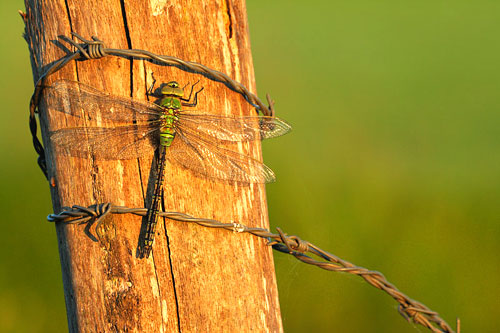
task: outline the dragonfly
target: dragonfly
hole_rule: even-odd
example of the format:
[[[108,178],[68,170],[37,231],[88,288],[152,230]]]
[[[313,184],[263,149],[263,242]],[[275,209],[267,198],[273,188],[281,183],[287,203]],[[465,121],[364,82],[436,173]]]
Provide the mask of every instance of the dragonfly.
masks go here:
[[[275,175],[271,169],[261,162],[249,156],[236,152],[229,147],[233,143],[255,141],[280,136],[289,132],[292,128],[287,122],[276,117],[262,116],[228,116],[201,112],[183,107],[195,107],[198,102],[197,98],[202,88],[193,94],[194,85],[186,98],[184,91],[186,86],[182,87],[175,80],[163,84],[154,92],[154,81],[146,95],[158,97],[158,101],[154,102],[137,100],[129,97],[114,96],[100,91],[92,87],[76,81],[60,80],[45,88],[45,94],[49,109],[65,113],[80,118],[86,119],[88,125],[83,127],[66,127],[50,132],[50,139],[56,149],[65,154],[84,158],[91,156],[97,160],[123,160],[139,158],[157,153],[156,175],[152,198],[148,208],[146,229],[143,240],[139,245],[139,257],[148,258],[153,246],[156,226],[159,216],[160,199],[162,195],[166,160],[172,161],[200,175],[223,181],[246,183],[267,183],[275,181]],[[108,125],[104,126],[99,123],[98,119],[105,119]]]

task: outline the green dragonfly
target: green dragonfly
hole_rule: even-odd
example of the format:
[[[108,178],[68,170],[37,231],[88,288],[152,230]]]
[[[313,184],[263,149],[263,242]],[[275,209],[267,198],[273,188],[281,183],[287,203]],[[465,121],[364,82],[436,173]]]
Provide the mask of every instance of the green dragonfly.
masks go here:
[[[159,154],[154,191],[148,211],[146,229],[143,242],[139,245],[139,256],[148,258],[153,244],[164,180],[165,160],[173,161],[198,174],[225,181],[247,183],[267,183],[276,180],[273,171],[261,162],[249,156],[238,153],[228,148],[231,143],[260,140],[279,136],[291,131],[291,126],[284,121],[275,117],[261,116],[226,116],[204,113],[194,110],[183,110],[183,106],[196,107],[198,94],[203,88],[195,93],[192,100],[194,84],[188,97],[184,98],[184,89],[175,80],[162,85],[157,96],[160,100],[156,103],[109,95],[87,85],[75,81],[61,80],[44,89],[50,109],[88,120],[89,126],[63,128],[50,132],[50,140],[60,152],[71,156],[86,157],[90,156],[99,160],[119,160],[150,156],[157,150]],[[108,127],[99,126],[97,119],[105,119],[116,125]],[[148,95],[153,96],[153,84],[148,91]]]

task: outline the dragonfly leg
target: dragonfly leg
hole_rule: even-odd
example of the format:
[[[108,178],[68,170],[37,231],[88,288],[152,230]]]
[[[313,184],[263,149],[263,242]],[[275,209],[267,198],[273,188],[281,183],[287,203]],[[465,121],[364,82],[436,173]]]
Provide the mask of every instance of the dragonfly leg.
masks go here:
[[[154,96],[154,88],[156,81],[155,76],[154,78],[154,74],[152,71],[151,76],[153,80],[152,84],[151,85],[147,91],[146,94],[148,96]]]
[[[195,86],[201,81],[199,80],[191,86],[191,88],[190,93],[188,98],[180,98],[181,100],[186,101],[190,101],[191,99],[192,94]],[[189,84],[188,82],[183,88],[184,91],[185,89]]]
[[[203,86],[201,89],[196,92],[195,91],[193,102],[189,103],[182,103],[183,106],[193,107],[197,105],[197,99],[198,93],[200,93],[204,88]],[[183,101],[188,102],[191,100],[194,89],[194,87],[200,82],[199,79],[196,83],[191,86],[191,88],[190,93],[188,98],[179,98]]]
[[[198,101],[197,100],[198,94],[205,88],[203,87],[195,93],[194,96],[193,102],[189,103],[182,103],[183,106],[193,107],[197,105]]]

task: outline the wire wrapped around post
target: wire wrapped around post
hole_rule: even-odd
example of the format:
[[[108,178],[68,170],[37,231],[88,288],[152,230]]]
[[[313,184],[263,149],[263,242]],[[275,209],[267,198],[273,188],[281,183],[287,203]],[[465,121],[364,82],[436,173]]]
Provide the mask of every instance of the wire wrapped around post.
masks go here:
[[[248,233],[268,240],[267,245],[272,246],[275,250],[292,255],[302,262],[330,271],[347,273],[359,276],[371,285],[385,292],[398,302],[398,312],[407,320],[421,325],[434,332],[453,332],[452,328],[436,313],[423,304],[408,297],[387,280],[382,273],[357,266],[330,253],[323,250],[315,245],[296,236],[289,236],[277,227],[278,234],[263,228],[250,228],[242,224],[233,222],[229,223],[224,223],[213,219],[197,218],[184,213],[164,211],[158,214],[166,218],[180,222],[193,223],[206,227],[223,229],[239,233]],[[47,218],[49,222],[75,224],[96,223],[96,231],[107,214],[132,214],[144,217],[147,213],[147,208],[130,208],[122,206],[115,206],[110,203],[105,203],[86,207],[76,205],[71,208],[67,208],[58,214],[50,214]],[[320,260],[315,259],[305,253],[309,253],[320,258]]]

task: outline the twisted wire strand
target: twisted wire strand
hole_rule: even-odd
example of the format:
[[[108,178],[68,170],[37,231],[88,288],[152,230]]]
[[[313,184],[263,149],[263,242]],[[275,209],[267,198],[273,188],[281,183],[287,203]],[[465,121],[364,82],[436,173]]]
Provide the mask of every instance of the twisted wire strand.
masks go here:
[[[32,96],[30,102],[30,108],[29,125],[34,148],[38,155],[38,164],[47,179],[48,177],[47,168],[45,158],[45,152],[42,144],[37,135],[37,124],[35,115],[37,112],[43,90],[47,77],[56,72],[74,60],[83,60],[96,59],[108,56],[119,56],[138,59],[152,60],[160,64],[174,66],[183,70],[201,74],[212,80],[220,82],[224,84],[232,90],[241,94],[256,110],[264,115],[274,117],[275,113],[274,106],[274,102],[267,93],[266,97],[268,102],[268,107],[255,95],[248,90],[244,85],[232,79],[227,75],[219,71],[211,69],[201,64],[187,61],[172,56],[164,55],[158,55],[146,50],[134,49],[120,49],[106,48],[104,42],[95,36],[92,36],[92,40],[88,40],[73,32],[72,35],[83,43],[78,43],[72,39],[62,35],[57,37],[61,40],[66,42],[74,47],[77,51],[68,54],[53,63],[46,72],[41,75],[37,82]]]
[[[225,223],[212,219],[198,218],[183,213],[168,211],[158,213],[162,217],[181,222],[194,223],[206,227],[223,229],[239,233],[248,233],[268,240],[268,245],[278,251],[292,255],[297,259],[307,264],[313,265],[328,271],[342,272],[360,276],[371,285],[387,293],[399,303],[398,312],[407,320],[423,326],[433,332],[453,332],[453,330],[438,314],[419,302],[408,297],[387,280],[382,273],[357,266],[326,251],[307,241],[302,240],[298,236],[288,235],[277,227],[277,234],[263,228],[251,228],[239,223]],[[110,203],[104,203],[87,207],[75,205],[71,208],[67,208],[58,214],[50,214],[47,218],[49,222],[54,222],[70,224],[82,224],[92,222],[96,222],[96,231],[106,215],[113,214],[132,214],[144,217],[147,213],[147,208],[130,208],[122,206],[115,206]],[[306,254],[306,252],[320,258],[320,261]]]

